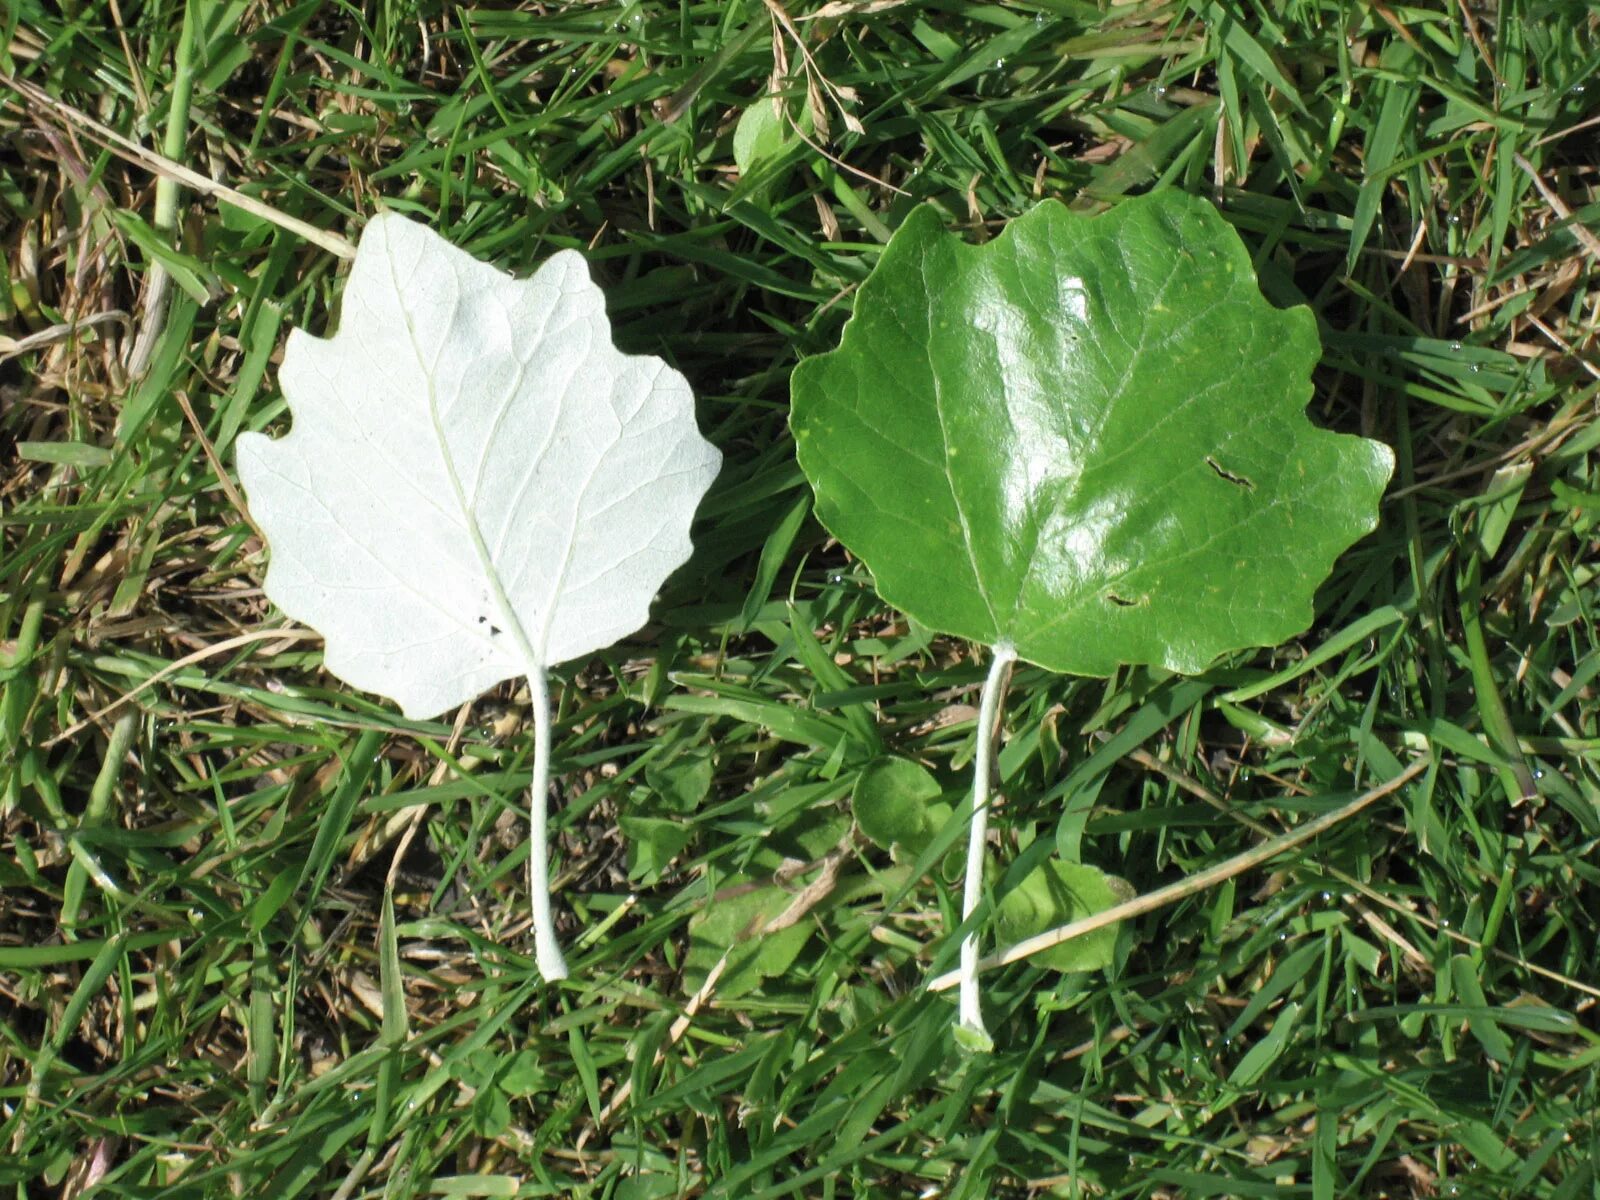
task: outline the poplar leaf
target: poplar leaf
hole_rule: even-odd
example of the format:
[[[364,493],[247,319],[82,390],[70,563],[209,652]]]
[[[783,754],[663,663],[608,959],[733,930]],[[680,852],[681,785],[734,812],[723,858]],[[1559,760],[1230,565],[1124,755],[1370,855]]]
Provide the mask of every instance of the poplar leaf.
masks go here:
[[[643,624],[656,589],[690,555],[689,521],[719,468],[720,456],[696,429],[691,391],[684,377],[656,357],[623,355],[613,346],[602,295],[577,252],[559,251],[528,280],[515,280],[405,217],[385,213],[368,222],[343,297],[338,333],[324,340],[294,330],[279,375],[294,421],[287,436],[242,435],[237,460],[254,517],[271,543],[265,593],[286,613],[324,635],[328,670],[355,687],[392,697],[411,718],[429,718],[474,698],[497,683],[605,648]]]
[[[994,242],[972,247],[944,230],[937,211],[926,205],[910,213],[859,290],[838,349],[804,360],[791,375],[791,422],[801,468],[816,492],[816,517],[872,571],[879,595],[924,626],[994,648],[980,703],[962,916],[969,920],[980,905],[994,731],[1012,665],[1018,659],[1058,672],[1102,677],[1129,663],[1195,674],[1225,652],[1279,642],[1311,624],[1314,592],[1344,548],[1376,526],[1378,502],[1393,469],[1393,453],[1377,442],[1317,428],[1304,415],[1321,346],[1309,309],[1278,310],[1259,291],[1251,257],[1236,231],[1205,201],[1167,190],[1134,199],[1091,219],[1048,199],[1010,223]],[[1056,863],[1002,901],[1001,929],[1082,902],[1086,911],[1110,905],[1107,879],[1091,868]],[[977,932],[970,930],[961,947],[958,1042],[972,1049],[991,1046],[979,1002]],[[1081,970],[1108,962],[1115,933],[1052,957],[1051,964]]]
[[[1394,456],[1380,443],[1315,427],[1304,414],[1321,348],[1309,309],[1276,309],[1261,295],[1248,251],[1235,232],[1206,201],[1170,190],[1129,200],[1101,216],[1083,217],[1054,201],[1041,202],[986,246],[966,245],[926,205],[910,214],[861,288],[839,349],[804,360],[792,374],[792,422],[800,464],[815,488],[819,521],[872,569],[880,596],[928,627],[993,646],[1008,645],[1024,660],[1066,674],[1108,675],[1123,663],[1199,673],[1224,651],[1278,643],[1312,623],[1312,594],[1340,552],[1373,527]]]
[[[280,440],[253,433],[238,438],[238,466],[254,517],[271,545],[264,591],[284,612],[323,634],[327,669],[355,687],[392,697],[411,719],[435,717],[515,675],[528,678],[535,727],[530,809],[529,883],[537,965],[547,981],[567,976],[549,902],[545,809],[552,742],[546,668],[603,649],[643,624],[658,586],[690,555],[689,522],[720,465],[720,454],[699,434],[687,381],[657,357],[623,355],[613,345],[603,299],[578,253],[559,251],[523,282],[455,248],[423,225],[390,213],[368,222],[343,297],[338,333],[326,340],[291,332],[279,376],[294,424]]]

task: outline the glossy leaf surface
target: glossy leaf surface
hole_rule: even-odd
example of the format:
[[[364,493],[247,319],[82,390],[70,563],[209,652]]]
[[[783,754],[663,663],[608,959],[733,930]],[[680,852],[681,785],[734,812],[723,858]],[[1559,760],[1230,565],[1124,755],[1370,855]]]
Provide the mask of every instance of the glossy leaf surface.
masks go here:
[[[499,682],[604,648],[643,624],[656,589],[690,553],[689,522],[721,459],[698,432],[688,382],[658,358],[622,355],[612,344],[603,298],[578,253],[563,250],[521,282],[459,250],[421,224],[387,213],[368,222],[343,297],[338,333],[326,339],[291,333],[279,377],[294,418],[291,432],[276,441],[255,433],[239,438],[239,468],[254,516],[271,544],[266,593],[285,612],[324,634],[328,669],[352,685],[393,697],[409,717],[427,718],[473,698]]]
[[[791,424],[822,523],[870,567],[882,598],[932,628],[992,645],[1010,642],[1023,659],[1063,672],[1102,676],[1129,662],[1195,673],[1223,651],[1284,640],[1310,624],[1312,592],[1339,552],[1375,525],[1377,501],[1392,469],[1392,454],[1379,443],[1318,429],[1304,416],[1320,342],[1308,309],[1277,310],[1260,294],[1246,247],[1209,203],[1165,191],[1086,219],[1049,200],[1015,220],[989,245],[970,246],[946,231],[933,207],[912,212],[859,292],[839,349],[802,362],[793,375]]]

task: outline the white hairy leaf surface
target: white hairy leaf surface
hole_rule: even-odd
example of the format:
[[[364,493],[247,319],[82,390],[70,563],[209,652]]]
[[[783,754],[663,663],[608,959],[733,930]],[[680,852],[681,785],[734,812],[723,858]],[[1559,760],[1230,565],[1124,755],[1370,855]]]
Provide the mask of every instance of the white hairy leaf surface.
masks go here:
[[[265,592],[284,612],[323,634],[327,669],[357,688],[392,697],[412,719],[436,716],[500,682],[605,648],[644,624],[656,589],[690,555],[690,518],[719,468],[720,455],[697,431],[690,388],[683,376],[656,357],[623,355],[613,346],[603,298],[577,252],[559,251],[526,280],[515,280],[411,220],[388,213],[368,222],[343,297],[337,334],[327,339],[291,333],[279,377],[294,423],[282,439],[253,434],[239,438],[238,464],[253,516],[271,544]]]

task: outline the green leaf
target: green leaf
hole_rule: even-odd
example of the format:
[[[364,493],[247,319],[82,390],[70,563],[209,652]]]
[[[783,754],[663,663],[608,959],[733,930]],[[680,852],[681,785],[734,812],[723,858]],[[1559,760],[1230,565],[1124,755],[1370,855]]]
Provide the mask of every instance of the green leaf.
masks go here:
[[[530,1050],[521,1050],[514,1055],[501,1073],[499,1085],[508,1095],[521,1097],[531,1095],[551,1085],[550,1079],[536,1054]]]
[[[1265,1036],[1250,1048],[1229,1076],[1228,1082],[1232,1087],[1246,1088],[1254,1086],[1283,1054],[1288,1046],[1302,1010],[1300,1003],[1291,1001],[1283,1007]]]
[[[791,787],[776,795],[765,798],[756,805],[755,812],[760,819],[770,822],[770,828],[762,844],[751,855],[742,869],[750,875],[770,874],[784,869],[795,861],[808,862],[816,860],[840,846],[849,833],[851,821],[848,816],[824,801],[825,792],[819,793],[797,787]]]
[[[113,461],[113,454],[109,449],[91,444],[70,441],[61,442],[20,441],[16,443],[17,456],[23,461],[27,461],[70,466],[86,470],[102,467]]]
[[[492,1138],[497,1137],[509,1127],[512,1117],[508,1099],[502,1091],[492,1087],[476,1094],[471,1111],[474,1125],[479,1135]]]
[[[430,1193],[437,1196],[456,1197],[513,1197],[518,1194],[519,1182],[515,1177],[504,1175],[457,1175],[435,1177],[430,1184]],[[507,1107],[507,1124],[509,1124],[509,1108]]]
[[[865,836],[883,850],[898,848],[913,855],[920,854],[953,813],[951,807],[938,801],[942,790],[932,773],[914,761],[886,755],[868,764],[857,779],[852,795],[852,809],[857,825]]]
[[[652,759],[645,765],[644,774],[646,783],[663,808],[675,814],[689,814],[697,809],[710,791],[714,773],[714,766],[709,748],[693,748],[686,742],[679,741],[662,757]]]
[[[806,920],[772,934],[764,932],[764,925],[779,916],[794,897],[777,887],[763,886],[717,900],[696,914],[689,922],[690,943],[685,963],[685,987],[692,993],[697,991],[725,951],[730,956],[716,989],[718,996],[726,1000],[751,992],[764,980],[781,974],[795,961],[811,933],[811,924]]]
[[[1006,946],[1104,910],[1133,897],[1133,889],[1126,881],[1089,866],[1050,859],[1030,873],[1021,884],[1005,895],[997,906],[995,919],[1001,943]],[[1104,969],[1112,963],[1118,928],[1114,923],[1033,956],[1028,961],[1062,971],[1087,971]]]
[[[1515,1049],[1510,1040],[1494,1019],[1494,1011],[1489,1005],[1479,977],[1479,968],[1469,955],[1452,955],[1450,962],[1450,973],[1456,995],[1467,1008],[1467,1021],[1469,1030],[1490,1059],[1501,1064],[1511,1064]]]
[[[664,1200],[681,1194],[676,1177],[670,1174],[652,1174],[627,1175],[618,1180],[614,1194],[617,1200]]]
[[[882,598],[933,629],[993,645],[1011,643],[1020,657],[1055,671],[1107,676],[1120,664],[1150,663],[1193,674],[1225,651],[1282,641],[1311,623],[1311,595],[1339,552],[1371,528],[1394,457],[1381,443],[1317,429],[1303,415],[1320,350],[1314,320],[1307,309],[1276,310],[1260,294],[1245,245],[1209,203],[1173,191],[1127,201],[1104,215],[1086,219],[1049,200],[1012,222],[994,243],[973,248],[943,230],[936,209],[923,206],[906,219],[859,293],[839,349],[802,362],[793,375],[791,424],[822,523],[872,569]]]
[[[628,873],[630,880],[655,881],[674,857],[688,845],[693,836],[693,828],[684,821],[625,812],[618,815],[618,826],[628,841]]]
[[[968,1054],[990,1054],[994,1048],[993,1040],[986,1030],[972,1025],[958,1024],[953,1028],[953,1036],[959,1048]]]
[[[781,154],[787,143],[787,131],[770,97],[763,96],[752,103],[743,111],[735,127],[732,147],[735,161],[741,176],[748,176],[764,162]]]
[[[206,305],[212,300],[212,289],[218,287],[215,277],[205,264],[173,247],[169,242],[170,235],[157,231],[133,213],[112,208],[108,213],[113,224],[145,253],[150,261],[162,265],[174,283],[199,305]]]

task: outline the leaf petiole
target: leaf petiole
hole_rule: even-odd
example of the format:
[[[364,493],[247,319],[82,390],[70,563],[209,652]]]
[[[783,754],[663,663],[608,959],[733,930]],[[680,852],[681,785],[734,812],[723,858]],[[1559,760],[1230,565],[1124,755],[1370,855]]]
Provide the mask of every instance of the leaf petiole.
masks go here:
[[[1015,646],[1003,641],[995,644],[991,665],[981,693],[974,770],[973,797],[963,891],[962,922],[969,920],[981,901],[994,736],[999,722],[1000,709],[1016,656]],[[976,928],[966,934],[960,950],[960,974],[958,1039],[969,1048],[986,1050],[993,1047],[982,1018],[978,979],[978,938]]]
[[[528,673],[535,728],[533,774],[529,795],[530,841],[528,872],[534,930],[536,963],[541,976],[549,982],[568,977],[568,970],[554,930],[549,887],[547,837],[547,816],[551,738],[551,715],[546,672],[542,665],[531,665]]]

